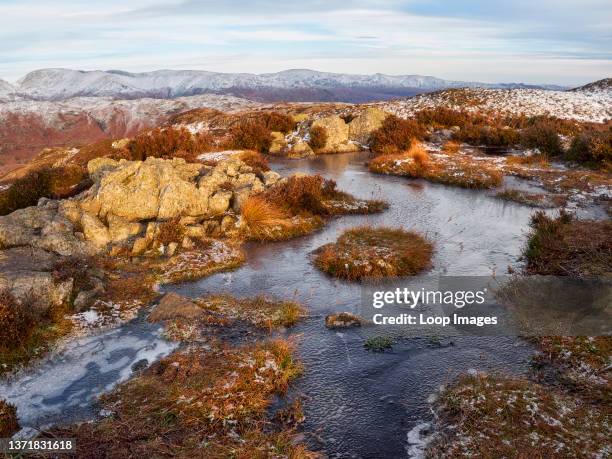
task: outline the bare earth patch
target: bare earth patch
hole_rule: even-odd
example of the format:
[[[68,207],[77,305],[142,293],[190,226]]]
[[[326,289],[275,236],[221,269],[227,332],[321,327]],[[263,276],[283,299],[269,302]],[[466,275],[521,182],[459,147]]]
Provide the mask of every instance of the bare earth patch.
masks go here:
[[[338,238],[337,242],[325,245],[316,250],[314,262],[319,269],[333,276],[349,280],[357,280],[367,278],[398,277],[414,275],[430,267],[433,245],[419,234],[398,229],[361,227],[346,231]]]

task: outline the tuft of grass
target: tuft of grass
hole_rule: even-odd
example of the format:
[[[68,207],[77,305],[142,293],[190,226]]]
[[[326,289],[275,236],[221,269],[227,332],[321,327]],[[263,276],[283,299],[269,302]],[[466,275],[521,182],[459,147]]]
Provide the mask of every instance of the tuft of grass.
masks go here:
[[[368,351],[375,352],[383,352],[386,350],[391,349],[394,342],[391,338],[383,336],[373,337],[369,338],[365,341],[364,346]]]
[[[532,154],[534,155],[522,156],[514,156],[514,155],[506,157],[506,163],[509,165],[521,165],[536,166],[545,167],[549,166],[549,160],[547,155],[543,154]]]
[[[454,154],[459,152],[461,143],[451,140],[446,142],[445,142],[443,146],[442,147],[442,151],[445,153],[450,154]]]
[[[530,224],[531,230],[527,244],[524,250],[524,255],[527,261],[526,273],[533,274],[584,277],[593,276],[610,276],[612,264],[612,221],[606,220],[579,220],[562,210],[557,218],[549,217],[544,212],[540,211],[533,215]]]
[[[287,213],[281,208],[270,202],[260,195],[254,195],[248,197],[241,207],[241,216],[246,226],[247,237],[257,240],[268,240],[275,231],[281,230],[289,226],[288,217]]]
[[[324,148],[327,143],[328,136],[327,131],[323,126],[316,126],[311,128],[309,134],[310,139],[308,143],[315,153],[323,148]]]
[[[0,438],[9,438],[18,431],[20,428],[17,416],[17,411],[15,406],[7,402],[3,399],[0,399]]]
[[[391,228],[373,228],[364,226],[345,231],[336,242],[322,246],[315,253],[314,263],[321,270],[333,276],[349,280],[357,280],[369,278],[397,277],[414,275],[428,268],[431,264],[433,245],[423,237],[417,233]]]
[[[247,150],[240,154],[239,159],[249,166],[254,169],[255,173],[260,174],[270,170],[268,162],[264,156],[260,153],[256,151],[251,150]]]
[[[215,313],[222,316],[225,324],[231,324],[234,320],[247,321],[258,328],[269,330],[276,329],[282,327],[289,327],[294,326],[305,313],[304,308],[296,302],[292,301],[279,301],[262,296],[251,298],[238,299],[227,295],[215,295],[196,300],[197,304],[206,311]]]

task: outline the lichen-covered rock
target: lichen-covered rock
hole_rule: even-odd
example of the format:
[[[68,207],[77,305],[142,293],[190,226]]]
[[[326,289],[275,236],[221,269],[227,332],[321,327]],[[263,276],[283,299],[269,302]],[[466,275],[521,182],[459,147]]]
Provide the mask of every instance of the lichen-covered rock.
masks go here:
[[[84,241],[77,237],[74,224],[59,211],[57,202],[51,201],[42,206],[34,206],[18,210],[8,215],[0,217],[0,248],[5,249],[13,247],[26,246],[43,249],[62,255],[83,255],[91,252],[91,247]]]
[[[143,225],[139,223],[129,221],[121,217],[116,216],[112,214],[107,214],[107,221],[109,233],[112,242],[119,242],[124,241],[131,237],[139,234],[143,229]]]
[[[285,151],[287,147],[287,143],[284,134],[276,131],[271,133],[273,139],[271,145],[269,149],[269,153],[273,155],[277,155],[281,154]]]
[[[133,256],[137,256],[141,255],[148,249],[150,242],[150,240],[146,237],[140,237],[135,240],[132,247],[132,252],[131,252]]]
[[[187,319],[192,320],[201,317],[204,313],[203,309],[190,300],[175,293],[170,292],[164,295],[148,317],[148,320],[152,322],[157,322],[176,319]]]
[[[388,115],[386,112],[377,108],[371,107],[366,109],[349,123],[349,139],[363,145],[368,145],[373,132],[382,126],[383,122]]]
[[[360,148],[349,141],[349,126],[341,117],[333,115],[321,118],[313,122],[312,128],[319,127],[324,128],[327,134],[327,138],[325,146],[320,149],[320,152],[326,153],[331,152],[343,152],[356,151]]]
[[[188,163],[178,158],[167,160],[156,158],[148,158],[144,161],[124,161],[109,163],[100,161],[87,165],[95,174],[95,184],[81,200],[81,208],[85,211],[95,214],[103,220],[111,214],[132,222],[147,220],[165,220],[184,217],[207,218],[224,213],[229,209],[233,193],[227,188],[226,184],[242,192],[246,189],[252,192],[262,192],[265,186],[249,166],[235,156],[221,161],[211,168],[197,163]]]
[[[287,155],[288,157],[293,158],[299,158],[313,156],[314,152],[307,142],[303,141],[304,140],[300,140],[293,144],[290,150]]]
[[[111,241],[111,237],[108,228],[94,215],[93,215],[86,212],[82,214],[81,221],[81,226],[86,239],[95,247],[100,250],[107,246]]]
[[[54,265],[61,259],[59,255],[39,248],[25,247],[16,247],[0,251],[0,290],[8,290],[21,303],[25,304],[34,309],[33,313],[44,314],[49,308],[63,304],[70,298],[73,288],[73,280],[69,279],[61,281],[56,280],[51,272]]]

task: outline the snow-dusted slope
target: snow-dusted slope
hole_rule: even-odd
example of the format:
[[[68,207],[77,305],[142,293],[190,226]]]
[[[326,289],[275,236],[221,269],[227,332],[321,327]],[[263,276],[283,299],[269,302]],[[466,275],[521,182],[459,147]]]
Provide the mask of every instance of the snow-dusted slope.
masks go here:
[[[153,97],[158,98],[171,98],[211,92],[226,93],[236,89],[261,90],[265,89],[292,90],[330,90],[362,88],[366,89],[432,91],[446,88],[469,87],[504,87],[508,86],[445,80],[433,77],[416,75],[390,76],[381,74],[367,75],[356,75],[320,72],[309,70],[290,70],[267,74],[221,73],[185,70],[184,71],[164,70],[141,73],[131,73],[119,71],[84,71],[65,69],[44,69],[31,72],[16,83],[16,90],[21,96],[38,100],[60,100],[81,96],[128,98]],[[316,93],[311,93],[310,97],[321,97]],[[510,83],[511,87],[524,86]]]
[[[14,99],[14,95],[15,88],[9,83],[1,79],[0,80],[0,102],[4,102],[13,100]]]
[[[580,121],[603,122],[612,118],[612,88],[597,87],[589,90],[569,91],[551,91],[531,89],[515,89],[507,90],[475,88],[471,89],[447,90],[431,94],[426,94],[405,100],[382,103],[384,109],[401,117],[409,117],[419,110],[426,108],[433,108],[443,106],[459,110],[503,112],[514,114],[524,114],[530,116],[547,114],[561,118],[574,119]]]

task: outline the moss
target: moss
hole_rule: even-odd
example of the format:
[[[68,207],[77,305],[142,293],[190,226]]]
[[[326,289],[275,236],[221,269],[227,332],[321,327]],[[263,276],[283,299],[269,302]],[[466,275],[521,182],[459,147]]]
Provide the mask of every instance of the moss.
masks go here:
[[[378,336],[376,337],[372,337],[367,339],[364,344],[364,347],[368,350],[372,352],[383,352],[392,348],[393,340],[390,338],[382,336]]]
[[[333,276],[349,280],[357,280],[369,278],[396,277],[414,275],[430,267],[433,250],[433,245],[423,237],[415,233],[399,229],[383,228],[360,227],[346,231],[339,237],[337,242],[320,247],[315,253],[314,263],[321,270]]]

